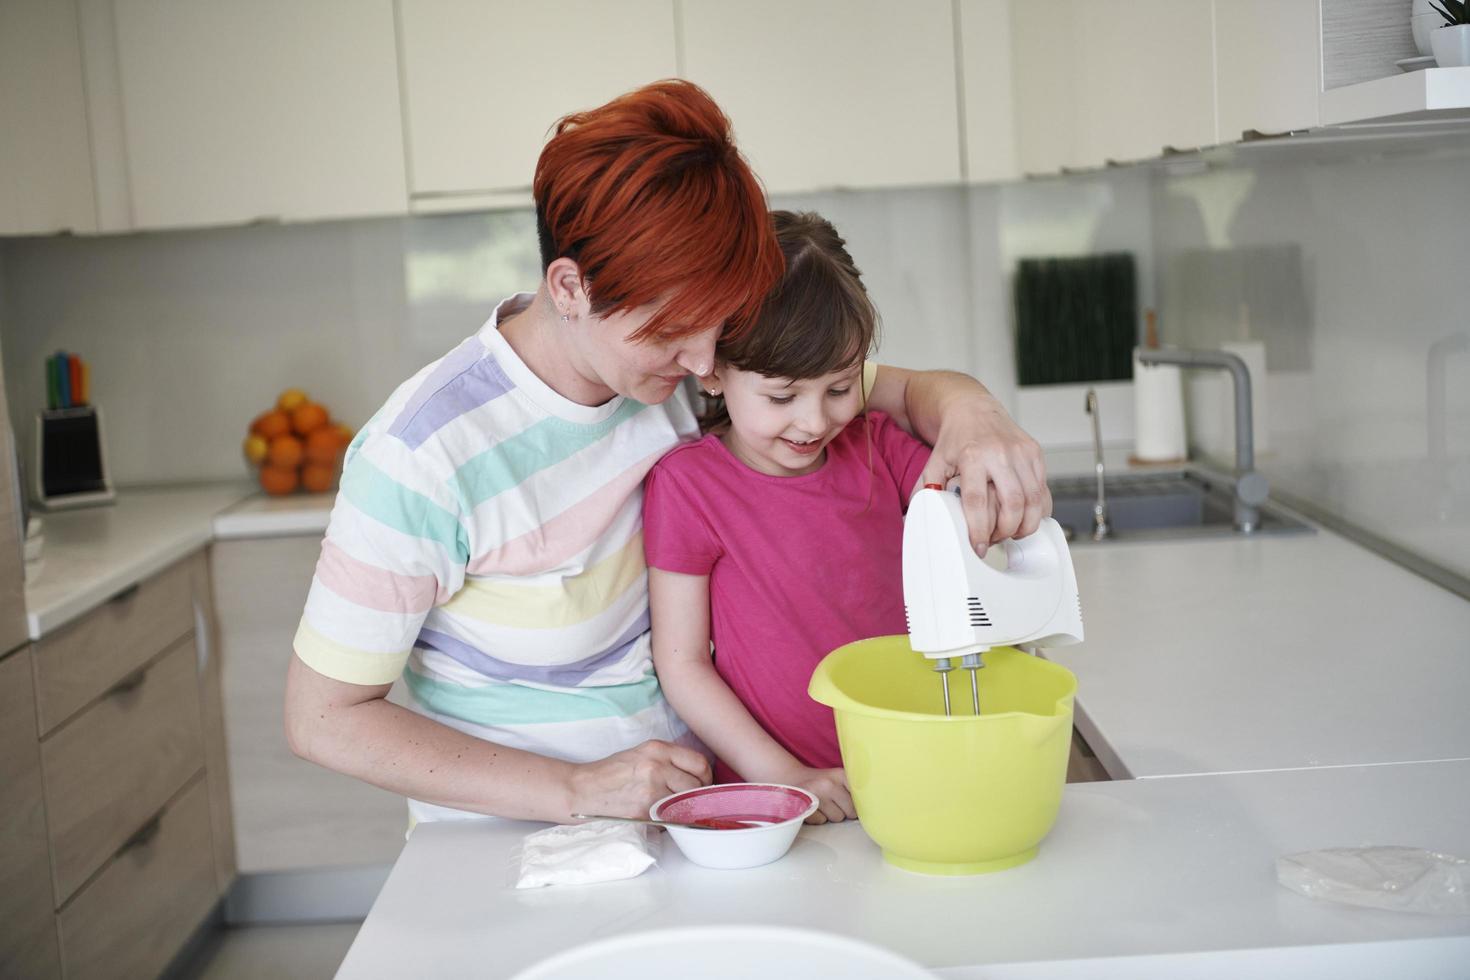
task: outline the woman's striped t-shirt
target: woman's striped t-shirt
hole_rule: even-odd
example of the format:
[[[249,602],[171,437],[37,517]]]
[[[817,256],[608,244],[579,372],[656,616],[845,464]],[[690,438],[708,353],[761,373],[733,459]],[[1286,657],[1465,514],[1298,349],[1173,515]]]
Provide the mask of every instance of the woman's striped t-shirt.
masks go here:
[[[620,398],[592,408],[563,399],[530,371],[499,333],[498,322],[526,307],[530,294],[505,300],[480,331],[400,387],[352,442],[294,648],[305,664],[330,677],[359,685],[389,684],[402,675],[414,710],[484,739],[570,761],[592,761],[651,738],[684,739],[688,732],[664,701],[652,669],[641,513],[643,476],[668,449],[697,435],[696,419],[682,389],[661,406]],[[445,819],[461,812],[409,801],[415,819]]]

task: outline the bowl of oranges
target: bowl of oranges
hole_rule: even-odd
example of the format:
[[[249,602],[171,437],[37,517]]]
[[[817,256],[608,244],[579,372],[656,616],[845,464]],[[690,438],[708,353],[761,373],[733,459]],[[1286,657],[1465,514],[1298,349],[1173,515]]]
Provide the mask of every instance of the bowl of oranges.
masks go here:
[[[279,396],[273,408],[257,416],[251,423],[243,448],[247,462],[257,469],[257,476],[263,491],[273,495],[285,495],[300,490],[315,493],[329,492],[335,488],[346,449],[353,436],[353,430],[331,418],[330,412],[299,389],[288,389]]]

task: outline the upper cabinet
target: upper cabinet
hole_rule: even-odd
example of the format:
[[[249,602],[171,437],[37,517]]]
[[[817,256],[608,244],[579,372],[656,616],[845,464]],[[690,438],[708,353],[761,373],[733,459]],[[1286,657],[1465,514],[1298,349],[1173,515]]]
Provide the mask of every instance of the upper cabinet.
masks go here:
[[[1165,147],[1195,148],[1215,143],[1212,0],[1073,0],[1073,50],[1077,67],[1076,81],[1079,110],[1076,122],[1078,146],[1084,160],[1135,160],[1157,157]]]
[[[552,3],[526,3],[521,0],[399,0],[399,22],[410,185],[415,207],[432,207],[435,199],[469,194],[528,203],[536,160],[554,122],[566,113],[594,107],[642,84],[677,75],[674,0],[562,0]]]
[[[76,8],[70,3],[47,0],[5,0],[0,3],[0,234],[42,234],[66,231],[95,231],[96,220]]]
[[[1155,158],[1164,151],[1233,143],[1247,130],[1268,134],[1363,121],[1470,121],[1470,67],[1398,73],[1412,47],[1405,0],[619,0],[10,0],[0,2],[0,235],[124,231],[274,220],[294,221],[528,205],[536,160],[557,119],[660,78],[683,76],[707,88],[732,119],[739,145],[772,193],[997,181]]]
[[[960,53],[960,95],[963,106],[964,176],[968,181],[979,182],[1010,180],[1020,175],[1013,90],[1012,23],[1010,0],[960,0],[955,8],[957,40]]]
[[[1052,0],[1046,3],[1011,3],[1016,127],[1021,171],[1041,173],[1156,157],[1165,147],[1194,148],[1215,143],[1212,0]]]
[[[954,182],[962,179],[952,3],[948,0],[742,0],[679,0],[684,76],[706,88],[732,119],[738,143],[769,190],[776,193],[839,187],[884,187]]]
[[[1319,125],[1318,104],[1321,87],[1321,44],[1319,0],[1215,0],[1216,73],[1218,117],[1216,142],[1225,143],[1239,140],[1246,131],[1274,134],[1310,128]]]
[[[391,0],[253,0],[243,3],[184,0],[115,0],[111,13],[115,30],[116,79],[134,228],[158,228],[237,223],[259,220],[313,220],[404,212],[406,198],[393,7]]]

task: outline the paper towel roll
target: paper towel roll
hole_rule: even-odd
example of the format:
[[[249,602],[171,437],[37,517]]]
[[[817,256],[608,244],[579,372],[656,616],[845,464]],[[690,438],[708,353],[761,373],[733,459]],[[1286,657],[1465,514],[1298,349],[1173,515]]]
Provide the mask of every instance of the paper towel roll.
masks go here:
[[[1252,394],[1253,431],[1254,451],[1259,454],[1269,450],[1268,432],[1266,355],[1264,343],[1258,339],[1222,342],[1221,349],[1239,356],[1246,364],[1250,378]],[[1233,441],[1233,385],[1227,384],[1223,387],[1222,404],[1222,417],[1227,438]]]
[[[1187,452],[1181,370],[1177,365],[1148,365],[1141,363],[1136,349],[1133,358],[1135,422],[1135,446],[1133,457],[1140,462],[1177,462],[1187,459]]]

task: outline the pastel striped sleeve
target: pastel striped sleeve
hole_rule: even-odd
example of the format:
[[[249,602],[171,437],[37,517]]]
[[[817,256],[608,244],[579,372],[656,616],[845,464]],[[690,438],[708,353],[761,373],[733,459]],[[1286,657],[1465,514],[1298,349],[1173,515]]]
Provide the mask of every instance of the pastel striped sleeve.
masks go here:
[[[394,436],[375,432],[348,458],[294,645],[295,653],[316,672],[355,685],[391,684],[402,671],[428,612],[461,590],[470,547],[459,504],[437,473],[433,460],[411,450]]]
[[[871,359],[866,359],[863,364],[861,379],[862,395],[865,403],[871,393],[876,381],[879,364]]]

